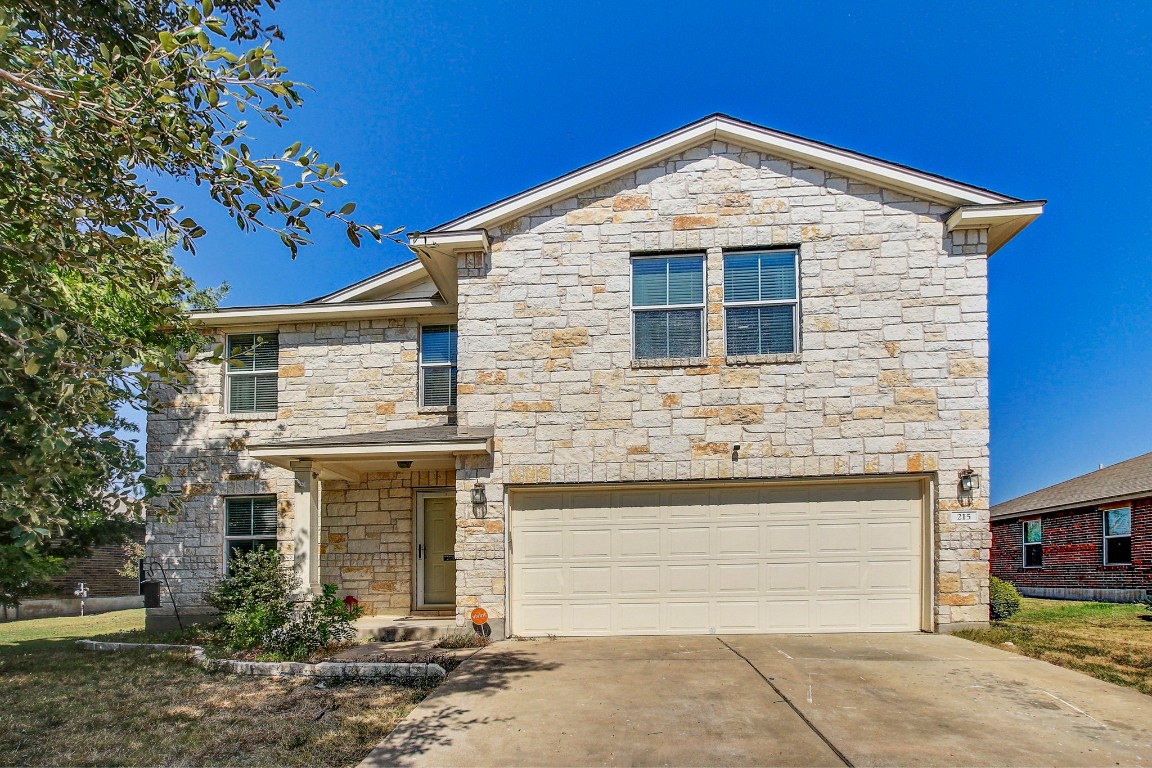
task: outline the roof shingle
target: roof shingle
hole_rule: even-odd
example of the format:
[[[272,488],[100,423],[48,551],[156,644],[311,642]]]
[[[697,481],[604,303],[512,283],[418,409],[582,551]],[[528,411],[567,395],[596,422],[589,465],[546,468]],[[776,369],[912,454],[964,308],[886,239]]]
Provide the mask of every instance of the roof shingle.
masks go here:
[[[990,513],[994,519],[1041,512],[1072,508],[1111,501],[1152,495],[1152,452],[1150,452],[993,506]]]

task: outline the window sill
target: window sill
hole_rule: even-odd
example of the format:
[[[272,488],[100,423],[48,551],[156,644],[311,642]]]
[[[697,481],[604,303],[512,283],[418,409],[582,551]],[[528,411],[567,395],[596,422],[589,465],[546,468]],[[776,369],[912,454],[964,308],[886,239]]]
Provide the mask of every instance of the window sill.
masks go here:
[[[708,358],[700,357],[692,357],[690,358],[657,358],[632,360],[631,364],[631,368],[635,369],[654,368],[676,368],[699,367],[706,367],[711,364]]]
[[[458,412],[456,406],[420,406],[417,412],[420,414],[450,414]]]
[[[1100,568],[1107,570],[1120,570],[1129,569],[1133,567],[1133,563],[1104,563]]]
[[[778,353],[773,354],[733,355],[725,357],[725,365],[731,365],[784,364],[801,362],[801,353]]]
[[[270,412],[238,413],[228,413],[220,420],[224,423],[260,421],[275,421],[278,417],[278,412],[268,411]]]

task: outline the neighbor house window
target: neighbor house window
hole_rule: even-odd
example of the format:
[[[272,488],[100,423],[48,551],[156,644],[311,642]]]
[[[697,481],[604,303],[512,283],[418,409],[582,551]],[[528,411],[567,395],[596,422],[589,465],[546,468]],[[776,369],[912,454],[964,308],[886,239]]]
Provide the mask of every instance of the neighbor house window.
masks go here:
[[[1104,552],[1104,563],[1109,565],[1116,564],[1131,564],[1131,507],[1123,507],[1103,510]]]
[[[457,399],[457,326],[453,325],[422,326],[420,340],[419,367],[420,407],[442,407],[455,408]]]
[[[227,357],[226,366],[228,413],[273,412],[277,411],[277,377],[279,350],[277,333],[234,334],[227,337]]]
[[[793,354],[798,348],[797,331],[799,325],[797,258],[796,251],[773,251],[756,253],[733,253],[724,255],[724,303],[727,355]]]
[[[277,503],[275,495],[262,495],[260,496],[236,497],[227,498],[225,502],[225,547],[226,565],[236,555],[260,549],[276,549],[277,517]]]
[[[1041,567],[1043,563],[1042,536],[1042,524],[1041,519],[1023,520],[1023,567]]]
[[[702,357],[704,348],[704,257],[700,254],[679,256],[645,256],[632,258],[632,300],[634,359],[693,358]]]

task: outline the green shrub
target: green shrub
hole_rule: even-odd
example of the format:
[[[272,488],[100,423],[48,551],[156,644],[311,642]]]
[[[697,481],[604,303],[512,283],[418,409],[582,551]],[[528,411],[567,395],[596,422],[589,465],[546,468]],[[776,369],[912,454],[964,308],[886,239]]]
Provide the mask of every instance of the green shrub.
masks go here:
[[[357,632],[352,622],[361,614],[359,606],[348,607],[338,598],[336,585],[323,585],[322,593],[300,604],[286,623],[270,632],[264,639],[264,651],[291,660],[300,660],[323,648],[339,643],[345,643],[355,639]]]
[[[1010,583],[993,576],[990,580],[989,590],[990,600],[990,618],[994,621],[1002,621],[1006,620],[1018,612],[1021,606],[1021,597],[1015,587]]]
[[[282,561],[275,550],[258,550],[236,555],[230,561],[230,573],[216,583],[205,595],[206,602],[220,612],[221,622],[214,634],[220,644],[232,651],[256,651],[261,655],[296,660],[301,659],[326,646],[355,639],[356,630],[352,623],[360,614],[360,607],[347,608],[337,596],[336,585],[324,585],[322,593],[309,598],[300,596],[302,582]]]

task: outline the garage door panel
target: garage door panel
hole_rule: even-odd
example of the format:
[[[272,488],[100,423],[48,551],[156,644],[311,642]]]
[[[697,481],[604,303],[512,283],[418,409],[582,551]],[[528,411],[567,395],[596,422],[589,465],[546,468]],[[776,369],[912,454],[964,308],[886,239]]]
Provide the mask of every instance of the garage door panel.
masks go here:
[[[815,546],[816,551],[822,553],[857,553],[862,551],[861,523],[837,523],[835,524],[820,524],[816,526]]]
[[[661,590],[661,565],[627,566],[622,566],[617,567],[617,576],[619,580],[619,590],[621,595],[633,595],[658,594]]]
[[[789,600],[787,601],[766,601],[762,603],[762,612],[763,620],[760,626],[767,631],[809,631],[812,627],[810,601],[806,600]]]
[[[915,590],[918,574],[913,572],[911,560],[893,560],[891,561],[869,561],[868,566],[868,578],[866,587],[870,589],[883,590],[898,590],[908,592]]]
[[[709,566],[705,564],[699,565],[665,565],[665,591],[671,595],[694,594],[706,594],[710,592]]]
[[[845,593],[857,592],[862,586],[861,574],[862,570],[861,563],[853,561],[845,562],[818,562],[815,567],[816,581],[816,590],[822,592],[833,591]]]
[[[570,557],[574,559],[585,559],[590,558],[609,559],[612,555],[612,531],[606,528],[601,529],[580,529],[568,531],[568,540]]]
[[[510,520],[512,542],[510,628],[520,635],[569,634],[583,635],[748,632],[906,631],[919,629],[921,604],[921,502],[917,483],[869,483],[778,487],[741,485],[700,489],[592,489],[537,493],[513,493]]]
[[[760,606],[758,601],[752,600],[748,601],[722,601],[716,607],[716,615],[713,624],[718,632],[737,632],[754,631],[761,625],[760,616]]]
[[[915,530],[917,526],[911,521],[901,521],[903,522],[873,523],[868,524],[868,551],[873,552],[913,552],[919,549],[919,540]]]
[[[847,631],[862,628],[861,621],[860,598],[845,598],[843,599],[830,599],[814,601],[816,617],[816,625],[817,629]]]
[[[619,546],[618,550],[620,558],[657,558],[661,556],[661,528],[657,527],[649,528],[632,528],[624,529],[619,532]]]
[[[800,591],[807,592],[812,589],[810,573],[810,563],[804,562],[778,563],[769,563],[764,566],[767,577],[767,590],[776,592],[785,591]]]
[[[708,556],[710,552],[710,527],[667,527],[667,538],[668,544],[667,555],[674,558],[679,557]]]
[[[586,567],[571,567],[568,573],[571,583],[571,595],[575,597],[606,596],[614,592],[612,581],[612,568],[605,566],[592,568]]]
[[[760,536],[761,530],[760,526],[735,525],[727,522],[717,523],[716,531],[717,535],[717,554],[722,557],[729,556],[756,556],[761,552]]]
[[[911,598],[895,598],[891,599],[869,598],[866,602],[866,609],[865,614],[868,619],[868,628],[882,630],[899,630],[916,621],[916,617],[918,606]]]
[[[769,544],[768,551],[773,554],[785,554],[789,553],[804,554],[808,552],[810,547],[810,526],[806,524],[802,525],[784,524],[769,527],[767,533]]]
[[[724,563],[716,565],[717,592],[723,595],[737,593],[759,594],[762,590],[761,583],[761,575],[763,568],[759,563],[754,562],[750,563]]]

